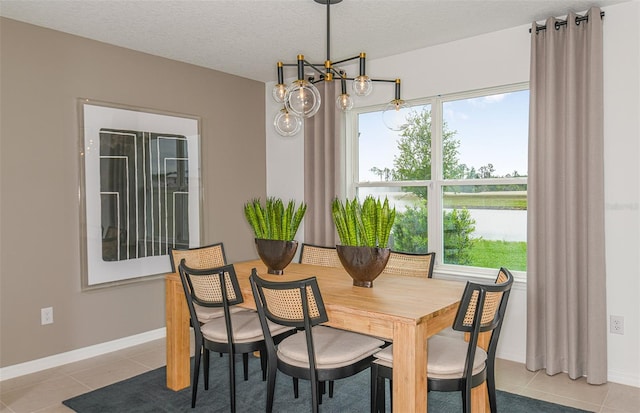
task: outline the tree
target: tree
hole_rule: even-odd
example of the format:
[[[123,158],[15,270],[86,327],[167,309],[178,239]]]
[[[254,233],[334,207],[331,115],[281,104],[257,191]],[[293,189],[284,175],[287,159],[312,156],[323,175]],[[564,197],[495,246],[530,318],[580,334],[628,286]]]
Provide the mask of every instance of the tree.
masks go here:
[[[407,120],[407,126],[402,132],[398,143],[399,155],[394,158],[394,167],[391,172],[392,179],[396,181],[417,180],[426,180],[431,179],[431,111],[424,109],[420,112],[411,114]],[[456,179],[463,178],[466,166],[459,163],[458,154],[460,142],[456,137],[457,131],[448,130],[446,121],[443,126],[443,176],[448,179]],[[407,190],[413,192],[422,198],[427,199],[425,188],[408,188]]]
[[[431,134],[431,112],[426,109],[409,116],[406,127],[401,134],[398,143],[399,154],[394,159],[394,168],[389,172],[393,181],[424,180],[431,180],[431,149],[432,145]],[[419,197],[419,201],[402,212],[397,213],[393,229],[393,249],[400,251],[422,253],[428,252],[427,225],[427,189],[423,187],[407,187],[403,190],[411,192]],[[471,235],[475,230],[475,222],[466,209],[459,212],[455,210],[444,213],[444,225],[445,263],[468,263],[469,251],[473,244]],[[469,170],[468,166],[459,162],[459,151],[460,141],[456,139],[457,131],[448,130],[446,121],[443,125],[443,175],[445,179],[459,179],[467,177],[471,173],[475,173],[475,169]],[[388,171],[375,167],[371,171],[380,176],[388,175]],[[493,167],[489,164],[486,168],[491,174]]]

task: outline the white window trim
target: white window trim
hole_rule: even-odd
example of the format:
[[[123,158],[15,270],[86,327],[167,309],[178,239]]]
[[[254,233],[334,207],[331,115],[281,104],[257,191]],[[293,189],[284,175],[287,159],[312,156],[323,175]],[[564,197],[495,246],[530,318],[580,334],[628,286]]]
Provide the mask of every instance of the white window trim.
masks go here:
[[[529,82],[523,82],[514,84],[487,88],[411,100],[407,102],[413,107],[425,105],[431,105],[432,148],[432,159],[441,159],[442,147],[442,118],[441,114],[443,102],[479,97],[503,93],[515,92],[529,89]],[[357,182],[359,164],[358,139],[354,139],[359,129],[358,120],[358,115],[370,112],[383,111],[386,104],[355,108],[345,116],[345,149],[344,196],[351,198],[355,196],[358,187],[380,187],[380,181],[370,182]],[[439,192],[442,186],[461,185],[469,185],[471,180],[443,180],[440,161],[432,164],[432,180],[418,181],[384,182],[384,186],[391,187],[421,186],[427,187],[428,211],[428,228],[441,228],[441,223],[440,215],[442,198],[433,194]],[[436,261],[434,269],[434,276],[441,278],[451,278],[473,280],[495,280],[496,269],[447,264],[441,262],[442,254],[436,254]],[[474,180],[474,183],[485,185],[498,184],[521,184],[527,178],[502,178],[498,179],[484,179]],[[439,245],[437,251],[441,250],[442,240],[441,232],[436,230],[434,234],[429,234],[430,245]],[[516,282],[526,284],[527,271],[511,271],[514,276]]]

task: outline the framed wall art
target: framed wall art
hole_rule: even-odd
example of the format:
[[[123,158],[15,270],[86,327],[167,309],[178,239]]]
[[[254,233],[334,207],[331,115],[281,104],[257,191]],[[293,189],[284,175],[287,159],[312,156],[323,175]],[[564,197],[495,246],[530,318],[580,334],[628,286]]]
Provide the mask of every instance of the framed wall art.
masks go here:
[[[169,247],[186,248],[200,245],[200,189],[199,118],[128,107],[81,99],[78,104],[81,123],[80,134],[80,160],[81,244],[82,288],[87,289],[144,280],[170,271]]]

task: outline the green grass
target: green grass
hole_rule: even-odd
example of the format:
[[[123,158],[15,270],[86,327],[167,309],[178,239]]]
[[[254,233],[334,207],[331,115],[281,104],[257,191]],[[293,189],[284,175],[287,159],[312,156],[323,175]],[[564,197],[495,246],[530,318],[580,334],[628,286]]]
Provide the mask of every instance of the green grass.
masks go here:
[[[489,209],[510,209],[527,210],[527,201],[526,192],[510,191],[512,192],[504,192],[460,193],[445,193],[443,200],[444,208],[463,208],[472,209],[476,208]]]
[[[504,267],[510,270],[521,271],[526,271],[527,255],[526,242],[510,242],[500,241],[478,240],[470,252],[470,262],[468,265],[487,268],[497,268]]]

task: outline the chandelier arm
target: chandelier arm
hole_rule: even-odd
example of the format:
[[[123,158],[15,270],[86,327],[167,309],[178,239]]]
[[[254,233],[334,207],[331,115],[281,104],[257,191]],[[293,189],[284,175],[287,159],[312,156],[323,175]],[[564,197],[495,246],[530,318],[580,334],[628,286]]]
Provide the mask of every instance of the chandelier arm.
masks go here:
[[[321,74],[323,74],[325,73],[324,70],[322,70],[318,68],[319,65],[312,64],[305,60],[304,62],[306,66],[310,67],[311,68],[317,72]],[[324,69],[324,66],[320,66],[323,68]]]
[[[353,56],[355,57],[351,57],[338,61],[332,62],[333,65],[337,65],[354,60],[359,59],[360,56]]]

